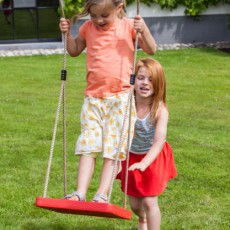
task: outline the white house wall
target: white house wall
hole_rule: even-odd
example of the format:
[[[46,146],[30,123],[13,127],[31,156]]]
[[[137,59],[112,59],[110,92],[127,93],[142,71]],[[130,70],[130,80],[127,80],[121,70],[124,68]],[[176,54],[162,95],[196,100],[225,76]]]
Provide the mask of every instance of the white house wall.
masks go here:
[[[230,29],[228,29],[228,13],[230,13],[230,5],[224,5],[222,4],[217,7],[211,7],[205,12],[201,15],[199,21],[195,20],[190,16],[185,16],[184,12],[185,8],[184,7],[180,7],[173,11],[167,10],[162,10],[158,5],[154,4],[150,7],[145,5],[142,2],[140,5],[140,14],[144,19],[156,41],[158,45],[159,44],[189,43],[210,43],[215,42],[230,41]],[[132,4],[126,8],[128,18],[129,17],[134,17],[136,14],[136,4]],[[73,35],[76,35],[79,27],[88,17],[85,19],[81,19],[77,24],[73,26],[72,31]]]

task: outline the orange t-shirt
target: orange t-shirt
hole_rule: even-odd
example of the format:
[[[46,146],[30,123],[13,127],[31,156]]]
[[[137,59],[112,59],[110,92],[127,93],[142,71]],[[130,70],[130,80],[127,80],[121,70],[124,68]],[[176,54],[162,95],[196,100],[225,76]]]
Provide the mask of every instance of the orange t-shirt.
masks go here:
[[[130,87],[130,74],[132,73],[134,54],[134,42],[136,33],[133,27],[133,20],[124,17],[116,27],[112,25],[106,32],[95,27],[91,20],[86,21],[79,29],[80,36],[85,40],[87,49],[86,53],[87,57],[86,61],[87,71],[87,77],[86,75],[87,85],[84,94],[90,96],[99,98],[111,96],[119,93],[126,92]]]

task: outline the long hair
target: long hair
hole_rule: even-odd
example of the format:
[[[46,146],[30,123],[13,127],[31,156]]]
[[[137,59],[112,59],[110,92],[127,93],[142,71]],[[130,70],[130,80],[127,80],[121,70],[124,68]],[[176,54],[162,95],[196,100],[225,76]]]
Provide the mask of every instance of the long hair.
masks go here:
[[[123,8],[118,16],[119,18],[123,18],[126,14],[125,15],[126,0],[85,0],[84,6],[82,12],[77,15],[76,15],[71,19],[74,21],[75,21],[83,17],[85,17],[90,14],[90,8],[95,5],[97,5],[103,3],[105,4],[105,7],[116,7],[120,4],[122,3],[123,4]]]
[[[150,114],[151,120],[154,120],[155,116],[156,116],[157,110],[161,102],[162,103],[166,106],[166,83],[164,71],[162,66],[159,62],[154,59],[150,58],[143,58],[138,61],[136,65],[135,73],[136,75],[139,69],[139,68],[144,67],[146,68],[149,74],[149,75],[152,79],[152,84],[154,92],[152,96],[152,99],[150,105]]]

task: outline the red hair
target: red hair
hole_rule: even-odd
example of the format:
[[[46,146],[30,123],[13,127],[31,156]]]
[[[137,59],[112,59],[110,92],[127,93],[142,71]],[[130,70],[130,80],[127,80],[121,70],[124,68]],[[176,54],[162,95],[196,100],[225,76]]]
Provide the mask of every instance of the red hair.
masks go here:
[[[150,115],[152,120],[155,118],[157,111],[158,108],[161,102],[162,103],[166,106],[166,83],[164,71],[162,66],[159,62],[154,59],[150,58],[143,58],[138,61],[136,65],[135,74],[137,75],[139,68],[144,67],[146,68],[149,74],[149,75],[152,79],[152,84],[154,92],[152,96],[152,100],[150,106]]]

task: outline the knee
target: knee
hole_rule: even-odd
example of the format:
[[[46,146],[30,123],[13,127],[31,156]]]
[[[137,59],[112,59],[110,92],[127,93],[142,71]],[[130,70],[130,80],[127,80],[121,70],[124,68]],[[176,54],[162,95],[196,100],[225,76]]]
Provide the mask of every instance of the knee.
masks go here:
[[[147,212],[151,212],[149,211],[154,212],[159,212],[160,210],[158,204],[153,205],[147,204],[144,205],[144,210]]]
[[[151,198],[153,199],[149,199],[143,200],[143,205],[144,209],[146,212],[151,211],[159,212],[157,211],[161,210],[159,208],[158,202],[156,198]]]
[[[142,207],[141,203],[137,203],[133,202],[135,203],[131,202],[130,205],[131,208],[134,213],[141,213],[139,212],[143,211],[143,205]]]
[[[139,206],[137,206],[131,205],[131,208],[134,213],[138,213],[142,211],[141,207]]]

